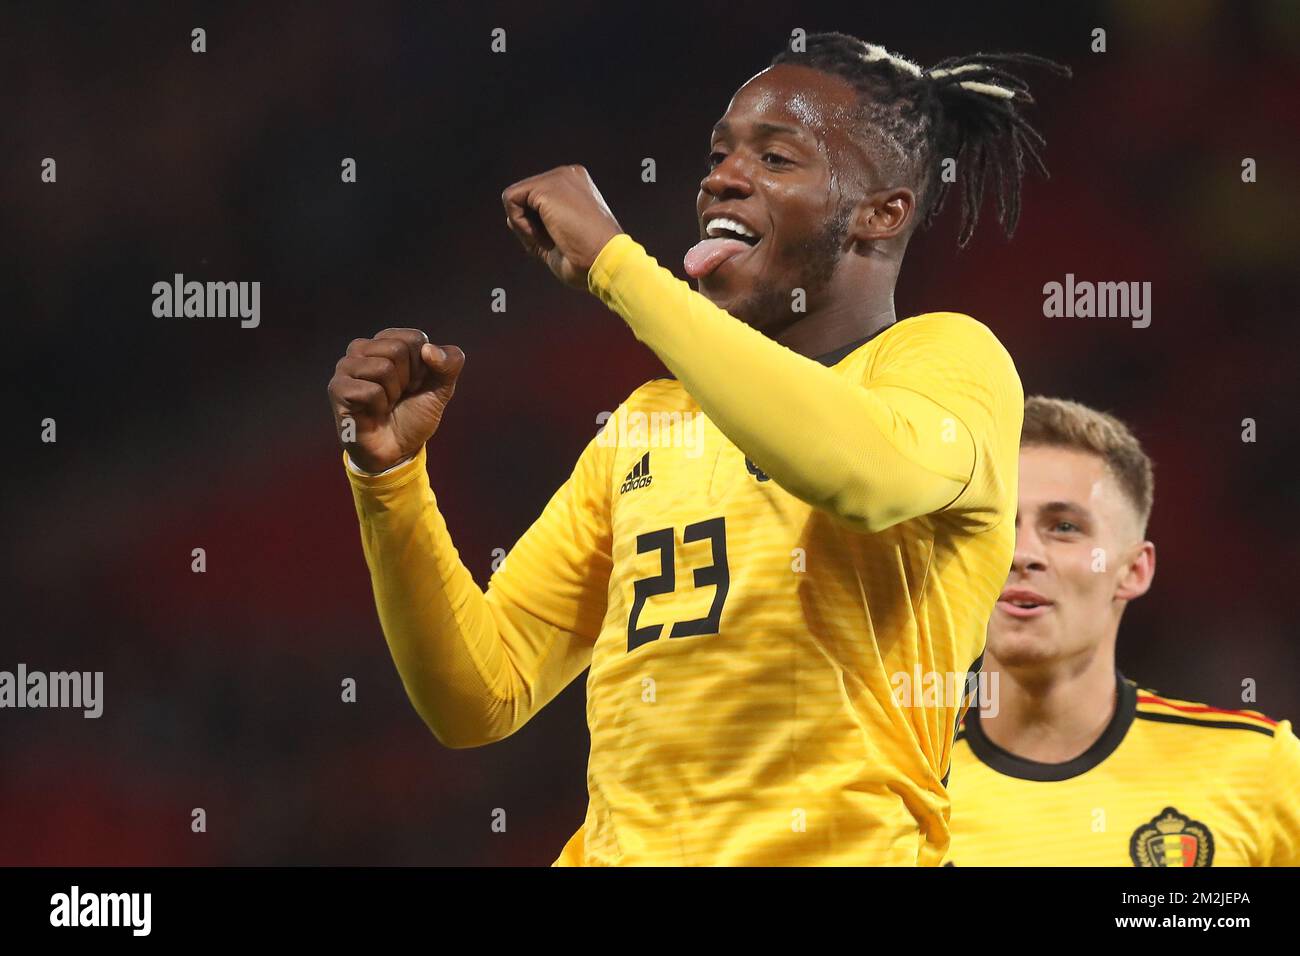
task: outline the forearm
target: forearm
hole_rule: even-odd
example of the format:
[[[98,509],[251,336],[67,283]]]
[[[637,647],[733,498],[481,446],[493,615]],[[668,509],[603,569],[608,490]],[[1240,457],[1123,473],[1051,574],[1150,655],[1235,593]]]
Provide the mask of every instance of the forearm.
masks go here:
[[[563,654],[550,654],[559,636],[553,628],[530,626],[523,615],[478,587],[454,547],[428,481],[424,451],[412,461],[382,476],[349,475],[379,617],[390,652],[412,704],[439,740],[450,747],[478,746],[505,737],[524,723],[548,698],[547,691],[565,683]]]
[[[590,289],[625,319],[637,337],[655,351],[718,428],[786,491],[863,531],[878,531],[900,521],[942,509],[962,492],[974,466],[974,443],[960,420],[922,394],[898,388],[872,390],[776,343],[724,311],[657,264],[623,234],[606,246],[591,270]]]

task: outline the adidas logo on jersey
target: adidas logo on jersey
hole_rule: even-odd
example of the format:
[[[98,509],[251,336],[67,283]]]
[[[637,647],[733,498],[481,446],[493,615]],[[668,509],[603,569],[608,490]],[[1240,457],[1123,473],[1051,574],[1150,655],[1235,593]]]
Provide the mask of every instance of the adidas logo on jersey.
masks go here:
[[[632,490],[650,486],[652,482],[652,477],[650,473],[649,452],[646,453],[628,474],[620,489],[620,495]]]

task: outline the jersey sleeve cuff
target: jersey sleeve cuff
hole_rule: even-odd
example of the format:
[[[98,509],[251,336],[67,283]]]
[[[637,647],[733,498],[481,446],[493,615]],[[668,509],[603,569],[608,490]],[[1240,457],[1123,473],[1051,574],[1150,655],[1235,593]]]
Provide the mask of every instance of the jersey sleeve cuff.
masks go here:
[[[342,452],[345,471],[352,486],[360,490],[371,491],[383,491],[395,489],[409,483],[425,471],[427,460],[427,446],[421,446],[419,452],[412,458],[380,473],[369,473],[362,470],[349,458],[346,451]]]
[[[600,252],[590,268],[588,276],[588,290],[608,305],[611,301],[610,294],[619,271],[629,263],[640,257],[648,257],[646,250],[627,233],[620,233],[609,240]]]

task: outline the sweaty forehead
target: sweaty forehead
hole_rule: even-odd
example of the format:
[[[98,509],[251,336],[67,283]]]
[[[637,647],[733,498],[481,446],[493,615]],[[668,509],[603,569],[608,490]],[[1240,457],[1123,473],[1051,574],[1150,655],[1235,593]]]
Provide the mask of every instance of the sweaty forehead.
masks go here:
[[[824,143],[839,139],[849,127],[856,108],[857,96],[853,88],[844,80],[811,68],[792,64],[781,64],[763,71],[745,83],[737,92],[729,105],[724,121],[733,126],[751,122],[781,123],[801,127],[814,138]]]

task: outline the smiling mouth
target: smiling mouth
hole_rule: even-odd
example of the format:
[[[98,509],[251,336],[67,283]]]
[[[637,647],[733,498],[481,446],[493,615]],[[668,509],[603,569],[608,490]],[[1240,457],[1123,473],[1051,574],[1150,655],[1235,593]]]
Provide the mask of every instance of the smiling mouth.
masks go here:
[[[725,216],[719,216],[709,221],[704,229],[707,238],[734,238],[752,247],[758,244],[762,237],[753,230],[736,220]]]
[[[1041,616],[1049,611],[1053,605],[1017,599],[1013,600],[999,599],[996,605],[999,610],[1014,618],[1023,619],[1029,619]]]

